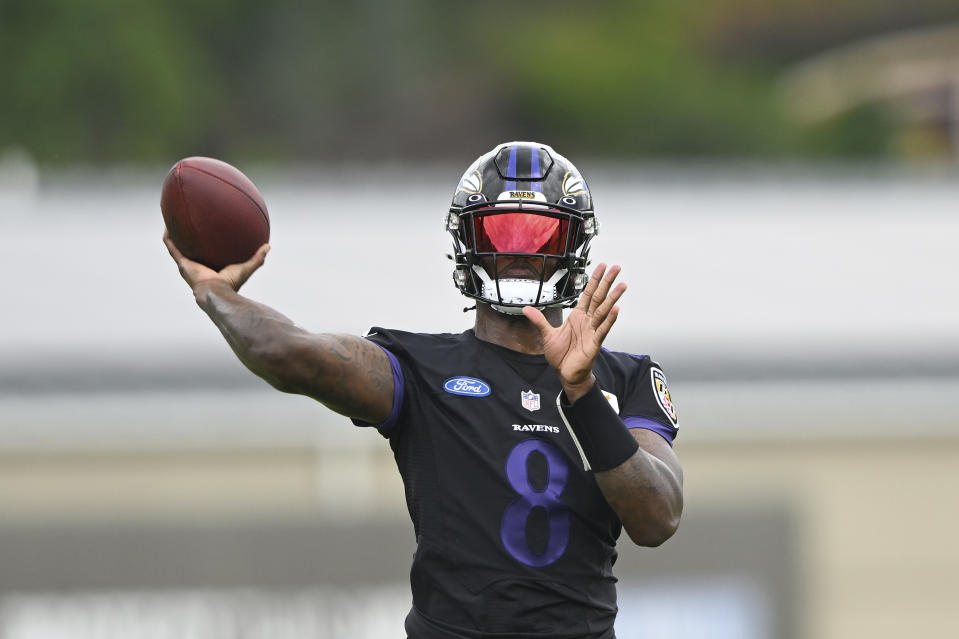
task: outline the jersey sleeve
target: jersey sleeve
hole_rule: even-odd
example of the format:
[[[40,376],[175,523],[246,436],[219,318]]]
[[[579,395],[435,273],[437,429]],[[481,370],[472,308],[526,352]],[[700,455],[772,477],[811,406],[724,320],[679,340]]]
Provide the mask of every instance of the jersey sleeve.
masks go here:
[[[404,402],[406,391],[407,380],[412,378],[404,371],[404,367],[397,354],[401,355],[405,354],[405,350],[390,331],[374,326],[365,337],[383,350],[390,361],[394,388],[391,412],[387,419],[379,424],[374,424],[360,420],[352,419],[354,425],[362,427],[374,427],[387,438],[391,430],[397,425]]]
[[[628,378],[627,396],[620,411],[620,416],[628,428],[642,428],[654,431],[660,435],[671,445],[678,434],[678,418],[675,406],[662,368],[647,357],[639,358],[634,357],[635,366]]]

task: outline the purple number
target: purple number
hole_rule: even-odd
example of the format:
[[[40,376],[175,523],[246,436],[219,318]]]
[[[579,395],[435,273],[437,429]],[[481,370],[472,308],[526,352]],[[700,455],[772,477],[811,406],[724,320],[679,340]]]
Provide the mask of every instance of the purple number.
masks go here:
[[[506,475],[512,487],[519,496],[504,511],[501,526],[501,539],[508,552],[517,560],[532,567],[543,567],[551,564],[562,556],[569,542],[570,522],[568,510],[559,498],[566,486],[568,475],[568,466],[564,456],[557,447],[547,441],[538,439],[526,439],[511,450],[506,462]],[[532,510],[537,507],[545,508],[548,519],[549,538],[545,550],[539,554],[529,547],[526,535],[527,523]],[[546,459],[547,482],[544,490],[538,490],[530,484],[527,467],[528,458],[535,451],[541,453]]]

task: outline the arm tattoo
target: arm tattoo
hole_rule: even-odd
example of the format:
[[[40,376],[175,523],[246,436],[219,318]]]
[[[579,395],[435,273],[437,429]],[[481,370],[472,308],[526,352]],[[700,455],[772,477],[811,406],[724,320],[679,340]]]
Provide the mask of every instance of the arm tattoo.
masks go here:
[[[376,408],[384,397],[389,397],[392,405],[393,385],[392,371],[387,357],[380,347],[364,339],[351,336],[324,335],[317,337],[327,345],[328,357],[319,362],[313,377],[313,388],[325,390],[322,397],[315,396],[331,409],[354,417],[365,418],[376,415]]]
[[[392,405],[392,374],[389,360],[380,347],[362,338],[344,335],[312,334],[296,326],[290,319],[269,307],[231,292],[217,293],[211,290],[197,302],[214,322],[238,358],[253,372],[280,390],[311,396],[337,412],[348,416],[375,422],[386,418]]]

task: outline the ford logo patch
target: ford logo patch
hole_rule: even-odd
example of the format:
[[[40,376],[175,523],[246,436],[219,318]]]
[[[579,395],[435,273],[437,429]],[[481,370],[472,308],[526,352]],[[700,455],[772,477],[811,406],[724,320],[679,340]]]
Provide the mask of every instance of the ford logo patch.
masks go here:
[[[489,385],[481,380],[469,377],[462,376],[448,379],[444,384],[444,388],[448,393],[467,396],[483,397],[489,395],[491,391]]]

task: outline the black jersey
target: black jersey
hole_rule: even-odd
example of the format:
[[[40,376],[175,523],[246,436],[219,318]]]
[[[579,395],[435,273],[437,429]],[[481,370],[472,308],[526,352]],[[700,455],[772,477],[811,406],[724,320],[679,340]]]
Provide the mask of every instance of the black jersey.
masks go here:
[[[411,572],[413,608],[405,624],[410,639],[572,637],[611,638],[617,609],[613,570],[621,524],[585,465],[555,403],[562,386],[543,355],[523,354],[477,339],[471,329],[461,334],[416,334],[374,327],[367,338],[385,349],[392,363],[395,385],[394,410],[386,422],[375,426],[389,441],[403,480],[417,544]],[[661,369],[647,357],[603,350],[593,366],[597,382],[627,426],[652,429],[671,442],[676,434],[676,418]]]

